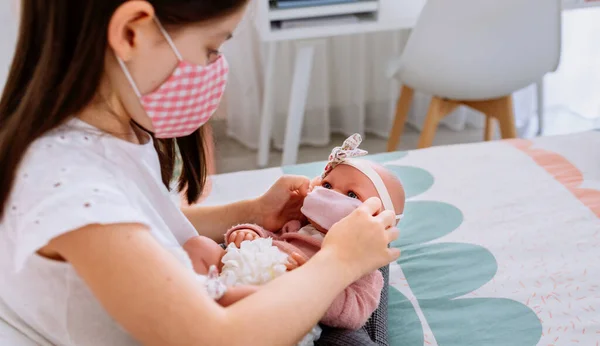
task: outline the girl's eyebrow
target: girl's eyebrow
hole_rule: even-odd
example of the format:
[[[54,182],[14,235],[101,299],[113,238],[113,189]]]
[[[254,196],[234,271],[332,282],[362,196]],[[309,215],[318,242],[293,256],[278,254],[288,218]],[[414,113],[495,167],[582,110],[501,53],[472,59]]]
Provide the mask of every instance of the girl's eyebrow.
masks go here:
[[[228,40],[229,40],[233,38],[233,33],[230,31],[216,31],[210,34],[213,38],[217,39],[220,38],[224,38],[226,42]]]
[[[226,41],[227,40],[231,40],[229,39],[233,38],[233,33],[229,31],[224,31],[224,32],[217,34],[216,35],[220,37],[224,37]]]

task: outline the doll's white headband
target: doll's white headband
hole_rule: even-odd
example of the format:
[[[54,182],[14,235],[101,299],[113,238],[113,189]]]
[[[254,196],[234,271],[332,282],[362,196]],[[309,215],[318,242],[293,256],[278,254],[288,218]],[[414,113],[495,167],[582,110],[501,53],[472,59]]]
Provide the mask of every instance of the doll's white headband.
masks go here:
[[[358,147],[362,141],[360,134],[354,134],[344,141],[343,145],[333,149],[324,173],[322,174],[322,178],[324,178],[337,166],[342,164],[352,166],[360,171],[372,181],[379,195],[385,210],[395,211],[393,203],[388,190],[380,176],[368,161],[357,159],[355,158],[367,155],[367,151],[359,149]],[[396,220],[401,220],[404,214],[396,215]]]

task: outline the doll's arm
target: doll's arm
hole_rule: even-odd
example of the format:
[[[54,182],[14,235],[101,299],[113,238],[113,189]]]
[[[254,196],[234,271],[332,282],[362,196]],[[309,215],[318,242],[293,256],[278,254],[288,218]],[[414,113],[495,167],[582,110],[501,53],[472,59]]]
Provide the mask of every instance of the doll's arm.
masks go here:
[[[227,231],[225,235],[225,244],[228,245],[231,243],[235,243],[238,248],[243,240],[253,240],[259,238],[270,238],[277,239],[278,237],[274,232],[270,232],[259,226],[254,224],[243,224],[234,227]],[[237,235],[241,233],[250,234],[252,239],[237,239]]]
[[[337,328],[356,330],[360,329],[368,320],[379,305],[381,292],[383,288],[384,282],[383,277],[380,271],[376,271],[355,282],[344,290],[334,301],[321,321],[325,325]]]
[[[228,245],[236,240],[232,238],[232,234],[237,232],[241,232],[252,233],[257,235],[257,237],[253,237],[253,239],[260,238],[271,238],[275,240],[279,239],[281,234],[290,233],[294,233],[299,231],[301,227],[300,221],[296,220],[292,220],[287,223],[283,226],[282,230],[276,233],[272,232],[266,230],[260,226],[253,224],[242,224],[234,227],[227,231],[225,235],[225,244]],[[236,243],[238,246],[240,245]]]

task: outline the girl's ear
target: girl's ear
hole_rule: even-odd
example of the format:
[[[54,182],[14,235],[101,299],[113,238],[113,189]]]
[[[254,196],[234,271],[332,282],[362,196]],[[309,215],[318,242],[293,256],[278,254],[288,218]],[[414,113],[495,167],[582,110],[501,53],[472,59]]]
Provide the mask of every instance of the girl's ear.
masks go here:
[[[126,62],[131,60],[141,45],[148,45],[152,43],[151,37],[151,33],[157,31],[156,24],[152,21],[155,14],[153,6],[148,2],[144,0],[133,0],[127,1],[120,5],[114,13],[109,23],[108,30],[108,43],[110,47],[120,59]]]

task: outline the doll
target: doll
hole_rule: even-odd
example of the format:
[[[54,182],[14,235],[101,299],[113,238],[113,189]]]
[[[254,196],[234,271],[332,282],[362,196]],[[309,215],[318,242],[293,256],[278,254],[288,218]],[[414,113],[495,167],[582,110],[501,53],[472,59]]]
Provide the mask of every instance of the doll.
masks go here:
[[[234,227],[225,234],[228,254],[224,254],[224,250],[206,239],[194,239],[185,246],[196,268],[204,269],[216,265],[222,270],[222,281],[227,285],[243,283],[261,284],[309,260],[320,248],[327,231],[336,223],[351,213],[370,197],[380,197],[384,209],[394,211],[398,220],[402,217],[405,199],[404,189],[398,178],[387,169],[374,163],[356,158],[367,154],[358,148],[362,138],[357,134],[347,139],[342,147],[334,148],[323,174],[313,181],[314,187],[305,200],[301,211],[306,216],[306,220],[295,220],[288,222],[280,231],[272,232],[264,229],[258,225],[246,224]],[[356,330],[361,328],[379,305],[380,294],[383,287],[383,277],[379,271],[375,271],[354,283],[337,297],[320,323],[333,327]],[[288,256],[261,255],[261,258],[272,258],[275,270],[257,269],[248,269],[250,265],[256,266],[256,261],[243,260],[236,249],[250,248],[250,243],[262,239],[272,239],[272,243],[283,254]],[[251,262],[247,265],[242,261]]]

